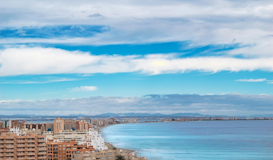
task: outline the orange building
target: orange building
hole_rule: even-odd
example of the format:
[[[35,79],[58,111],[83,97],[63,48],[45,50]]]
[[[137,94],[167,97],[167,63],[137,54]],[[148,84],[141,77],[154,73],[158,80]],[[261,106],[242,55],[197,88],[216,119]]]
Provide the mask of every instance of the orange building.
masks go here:
[[[63,160],[71,160],[72,158],[73,153],[77,152],[75,151],[82,152],[89,151],[89,152],[94,150],[94,149],[91,145],[88,149],[86,145],[77,145],[77,141],[76,143],[75,140],[73,140],[70,142],[54,142],[53,140],[49,140],[49,142],[47,142],[47,160],[56,160],[54,159]]]
[[[24,124],[27,122],[25,120],[20,122],[19,120],[9,120],[9,128],[13,128],[13,127],[22,129],[23,127],[24,129]]]
[[[84,120],[79,120],[81,121],[77,121],[75,122],[75,126],[76,128],[74,129],[79,130],[84,130],[88,131],[89,127],[89,123],[88,123]]]
[[[7,160],[5,159],[12,160],[46,160],[46,155],[47,153],[45,141],[46,136],[39,135],[36,133],[29,133],[25,135],[19,136],[18,137],[16,133],[3,133],[0,137],[0,160]]]
[[[58,119],[57,117],[54,121],[54,133],[58,133],[60,130],[64,130],[64,119],[58,117]]]
[[[9,132],[9,128],[0,128],[0,135],[3,133],[8,133]]]

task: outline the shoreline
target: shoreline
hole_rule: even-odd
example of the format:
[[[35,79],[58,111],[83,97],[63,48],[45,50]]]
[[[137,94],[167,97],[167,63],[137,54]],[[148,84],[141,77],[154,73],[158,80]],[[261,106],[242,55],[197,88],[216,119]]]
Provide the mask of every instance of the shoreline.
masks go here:
[[[108,142],[105,141],[105,145],[109,148],[107,149],[114,150],[116,149],[117,151],[118,149],[123,151],[125,153],[132,153],[137,151],[134,150],[122,148],[119,148],[113,145],[112,143]],[[112,125],[118,125],[116,124],[109,124],[111,125],[106,125],[101,127],[97,127],[99,128],[97,129],[100,134],[102,129]]]
[[[115,149],[119,149],[125,152],[125,153],[129,153],[136,152],[136,150],[134,150],[122,148],[115,147],[112,143],[108,142],[105,141],[105,145],[109,148],[108,149],[114,150]],[[195,121],[169,121],[165,122],[159,121],[155,121],[151,122],[143,122],[146,123],[166,123],[170,122],[168,123],[179,122],[197,122]],[[109,126],[114,125],[119,125],[117,124],[107,124],[109,125],[102,126],[97,128],[97,130],[100,134],[102,132],[101,130]],[[244,120],[219,120],[222,121],[246,121]],[[202,121],[220,121],[218,120],[199,120]],[[128,124],[126,123],[118,123],[121,124]],[[259,120],[253,120],[256,121],[261,121]],[[144,123],[142,122],[137,122],[140,123]]]

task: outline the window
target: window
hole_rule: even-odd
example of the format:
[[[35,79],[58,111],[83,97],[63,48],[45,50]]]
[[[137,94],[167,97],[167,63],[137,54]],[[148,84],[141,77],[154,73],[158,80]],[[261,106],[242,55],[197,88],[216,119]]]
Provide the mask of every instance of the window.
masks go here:
[[[110,155],[108,158],[112,158]]]

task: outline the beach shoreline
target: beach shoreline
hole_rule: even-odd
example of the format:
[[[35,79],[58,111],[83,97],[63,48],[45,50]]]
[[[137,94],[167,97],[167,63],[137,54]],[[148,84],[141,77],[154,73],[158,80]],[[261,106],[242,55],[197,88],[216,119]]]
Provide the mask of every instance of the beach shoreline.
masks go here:
[[[124,153],[128,153],[137,152],[134,150],[122,148],[119,148],[108,142],[105,142],[105,144],[108,148],[110,150],[118,150],[118,149],[123,151]],[[98,129],[97,129],[99,133],[103,132],[101,130],[111,125],[118,125],[116,124],[108,124],[110,125],[101,126],[103,127],[98,127]]]

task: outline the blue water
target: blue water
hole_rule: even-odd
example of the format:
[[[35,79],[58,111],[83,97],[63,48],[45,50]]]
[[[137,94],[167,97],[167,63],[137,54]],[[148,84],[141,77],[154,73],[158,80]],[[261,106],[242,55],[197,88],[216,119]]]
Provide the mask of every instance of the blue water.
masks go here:
[[[273,160],[273,121],[268,121],[263,120],[261,121],[207,121],[185,122],[152,123],[122,124],[109,126],[102,130],[102,135],[106,141],[111,143],[118,148],[124,148],[136,150],[139,156],[148,157],[148,160]]]

